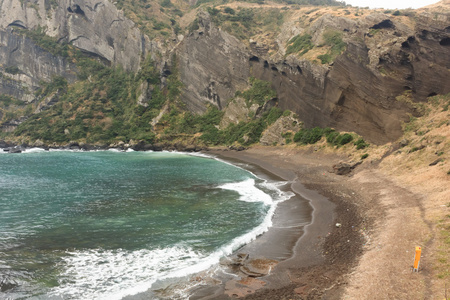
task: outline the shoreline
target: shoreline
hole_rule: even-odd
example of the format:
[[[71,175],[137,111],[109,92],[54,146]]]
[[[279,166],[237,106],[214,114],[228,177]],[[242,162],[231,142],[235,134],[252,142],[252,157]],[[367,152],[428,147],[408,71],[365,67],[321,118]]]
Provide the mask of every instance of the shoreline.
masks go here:
[[[238,271],[235,278],[229,279],[220,278],[220,283],[211,283],[195,288],[189,299],[231,299],[235,298],[252,299],[277,299],[285,297],[306,297],[317,295],[319,289],[321,295],[336,296],[342,294],[342,289],[336,283],[356,263],[356,259],[361,252],[362,242],[353,225],[351,231],[343,233],[335,225],[336,218],[349,219],[355,212],[355,208],[345,204],[346,209],[338,209],[343,200],[325,190],[326,182],[329,176],[336,177],[328,172],[334,164],[343,157],[323,154],[318,155],[296,150],[290,156],[288,148],[266,147],[256,147],[241,151],[231,151],[220,149],[216,149],[205,152],[225,161],[239,165],[244,164],[249,165],[247,169],[261,177],[273,175],[289,183],[287,188],[296,195],[280,204],[287,207],[278,207],[273,219],[274,225],[264,234],[231,255],[231,259],[235,258],[239,253],[245,253],[252,257],[271,259],[270,254],[267,258],[261,256],[261,247],[267,247],[266,252],[271,253],[273,249],[279,249],[279,243],[290,244],[292,248],[290,256],[280,260],[270,271],[268,275],[260,277],[250,276]],[[297,232],[293,234],[282,233],[278,232],[277,223],[289,221],[297,217],[295,209],[300,202],[305,203],[310,206],[308,223],[302,225],[302,229],[294,228]],[[347,253],[334,253],[327,251],[336,241],[341,242],[351,237],[356,243],[355,251]],[[345,256],[343,263],[330,264],[334,256]],[[318,282],[312,277],[320,277],[327,273],[330,281]],[[285,212],[292,212],[288,216]]]
[[[202,272],[188,276],[185,280],[195,283],[193,288],[187,290],[191,300],[200,299],[231,299],[235,298],[254,299],[282,299],[287,296],[291,299],[315,298],[319,295],[337,296],[342,293],[340,281],[355,263],[357,258],[362,251],[361,237],[354,234],[359,226],[353,226],[350,233],[335,227],[335,219],[348,219],[355,211],[354,205],[344,204],[335,191],[327,191],[328,181],[342,177],[329,172],[333,164],[344,158],[335,154],[315,153],[313,148],[301,150],[287,147],[265,147],[248,148],[243,151],[235,151],[227,149],[213,149],[201,151],[206,155],[240,167],[251,172],[262,179],[278,181],[287,183],[279,189],[285,192],[293,192],[294,196],[278,204],[272,219],[273,225],[263,234],[226,257],[218,264]],[[243,272],[238,268],[231,270],[231,266],[241,252],[247,254],[251,265],[252,258],[262,263],[268,272],[256,275]],[[356,250],[345,253],[335,250],[334,243],[343,244],[351,238]],[[133,295],[126,296],[122,299],[144,299],[160,294],[153,289]],[[173,288],[169,286],[161,290],[169,292]],[[335,258],[342,259],[342,263],[335,263]],[[221,274],[215,274],[218,269]],[[161,296],[165,299],[173,298]]]

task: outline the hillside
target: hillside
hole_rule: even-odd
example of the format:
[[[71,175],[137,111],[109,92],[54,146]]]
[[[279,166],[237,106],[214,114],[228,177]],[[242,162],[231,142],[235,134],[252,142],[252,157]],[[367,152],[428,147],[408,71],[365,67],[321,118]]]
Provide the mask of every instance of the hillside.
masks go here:
[[[428,8],[416,11],[396,11],[372,10],[342,6],[307,6],[295,3],[273,2],[190,3],[171,1],[133,6],[129,1],[91,3],[86,1],[75,4],[61,2],[57,5],[9,1],[2,4],[2,33],[1,123],[4,138],[22,142],[67,143],[71,141],[94,143],[112,143],[144,140],[149,143],[170,142],[177,136],[186,144],[213,145],[219,143],[233,143],[241,139],[241,145],[256,142],[269,124],[261,124],[261,117],[274,106],[281,111],[292,111],[304,128],[331,127],[339,131],[355,132],[373,143],[380,144],[397,139],[402,134],[401,123],[409,119],[408,114],[420,115],[413,104],[425,101],[428,96],[449,93],[448,10]],[[256,113],[242,120],[248,124],[235,139],[209,139],[218,129],[219,119],[204,127],[195,115],[216,109],[223,113],[239,94],[252,88],[250,77],[267,83],[274,92],[272,99],[258,100]],[[178,121],[198,124],[195,130],[183,131]],[[255,133],[257,137],[243,143],[242,138]],[[62,19],[62,26],[54,25]]]

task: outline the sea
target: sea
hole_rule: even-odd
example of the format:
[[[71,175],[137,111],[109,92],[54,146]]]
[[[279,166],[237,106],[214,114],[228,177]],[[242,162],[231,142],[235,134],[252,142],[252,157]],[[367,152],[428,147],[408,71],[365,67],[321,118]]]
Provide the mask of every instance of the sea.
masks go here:
[[[195,282],[187,280],[189,276],[218,266],[220,259],[232,253],[272,227],[272,218],[278,204],[293,196],[280,188],[285,182],[260,178],[244,168],[207,155],[172,152],[68,151],[58,150],[46,151],[36,148],[17,154],[0,153],[0,299],[122,299],[128,296],[150,291],[152,299],[186,299]],[[158,292],[178,282],[185,282],[176,288],[171,288],[168,296]]]

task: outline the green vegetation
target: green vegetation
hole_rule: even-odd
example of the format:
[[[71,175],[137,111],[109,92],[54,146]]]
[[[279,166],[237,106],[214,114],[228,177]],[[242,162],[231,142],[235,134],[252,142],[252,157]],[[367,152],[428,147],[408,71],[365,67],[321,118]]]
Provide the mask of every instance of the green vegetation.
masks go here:
[[[345,3],[339,2],[341,1],[331,0],[283,0],[275,2],[283,2],[289,4],[307,5],[322,6],[345,6]]]
[[[78,66],[80,70],[78,82],[69,86],[66,80],[61,77],[55,77],[50,83],[42,83],[41,88],[36,92],[36,96],[47,96],[57,91],[59,101],[47,110],[32,116],[15,130],[14,134],[18,136],[27,137],[31,140],[41,139],[50,142],[67,142],[71,140],[85,141],[90,143],[99,142],[111,142],[117,140],[125,140],[136,139],[151,142],[155,140],[155,134],[152,130],[150,122],[159,112],[160,107],[170,93],[169,89],[173,89],[174,81],[168,80],[168,88],[162,91],[156,86],[152,92],[152,96],[146,108],[136,103],[137,98],[136,91],[140,82],[146,80],[151,83],[158,82],[155,69],[151,62],[146,62],[139,75],[126,72],[120,67],[110,68],[93,59],[79,57]]]
[[[37,97],[42,96],[46,96],[56,91],[62,90],[66,90],[68,85],[67,81],[64,77],[60,76],[57,76],[53,77],[51,82],[41,82],[40,84],[40,88],[35,92],[35,96]]]
[[[321,140],[325,136],[328,144],[339,147],[346,144],[350,143],[353,139],[352,135],[347,133],[341,134],[333,129],[329,128],[325,128],[315,127],[316,128],[308,129],[304,128],[297,132],[294,136],[293,141],[299,144],[305,145],[310,144],[314,144]],[[357,144],[360,145],[360,143]]]
[[[302,35],[298,35],[294,37],[288,42],[288,46],[286,51],[286,55],[288,55],[294,53],[300,53],[300,55],[304,55],[305,54],[314,47],[314,46],[311,41],[312,37],[308,34],[304,34]]]
[[[175,109],[165,116],[164,122],[166,126],[165,134],[169,135],[184,134],[189,134],[191,135],[201,133],[200,140],[207,145],[230,145],[237,143],[246,146],[259,142],[262,133],[268,126],[276,121],[283,113],[279,108],[275,107],[264,113],[260,117],[252,116],[248,121],[237,124],[230,124],[227,128],[220,130],[218,126],[223,116],[223,112],[218,110],[215,106],[210,106],[204,115],[194,115],[188,112],[181,112]],[[277,96],[271,88],[269,83],[254,78],[250,78],[251,88],[242,92],[236,93],[243,96],[249,104],[256,103],[261,106],[267,101]]]
[[[245,100],[248,107],[255,103],[259,105],[262,105],[268,101],[277,97],[276,93],[270,86],[270,82],[263,81],[255,78],[251,77],[249,81],[250,82],[251,88],[243,92],[238,92],[236,96],[242,96]]]
[[[8,107],[11,105],[21,105],[22,103],[22,102],[18,100],[13,97],[8,95],[0,94],[0,108],[3,107],[3,108]]]
[[[329,54],[328,53],[321,55],[317,56],[317,57],[321,62],[323,64],[328,64],[332,62],[333,60],[332,56]]]
[[[317,127],[310,129],[306,129],[304,128],[297,132],[294,136],[293,140],[297,143],[305,145],[308,144],[314,144],[320,140],[323,136],[324,134],[328,134],[332,132],[333,130],[329,128],[324,129],[322,128]]]
[[[139,28],[143,32],[151,38],[166,38],[173,33],[178,34],[182,31],[179,24],[179,19],[193,8],[186,1],[168,0],[160,0],[158,1],[142,0],[137,1],[133,0],[118,0],[113,2],[119,10],[123,10],[126,16],[134,22]]]
[[[355,145],[357,150],[363,149],[369,146],[370,145],[363,140],[365,139],[359,138],[358,140],[354,142],[354,146]]]
[[[326,46],[330,47],[329,51],[325,54],[317,56],[320,61],[321,60],[322,64],[325,64],[330,63],[345,50],[346,46],[346,44],[343,40],[343,33],[338,31],[326,31],[323,35],[324,42],[323,45]]]
[[[36,30],[32,30],[18,29],[19,33],[23,34],[33,40],[37,45],[56,56],[68,57],[70,48],[68,44],[64,42],[59,43],[56,38],[51,37],[45,34],[46,30],[44,27],[38,26]]]
[[[286,133],[282,133],[282,137],[285,138],[285,143],[288,144],[292,143],[293,139],[292,140],[293,133],[291,132],[284,132]]]
[[[271,33],[277,32],[283,23],[286,12],[278,9],[260,8],[239,8],[235,10],[226,6],[223,10],[213,7],[208,7],[207,10],[211,16],[214,23],[229,33],[242,40],[247,40],[254,35],[259,34],[262,30]],[[190,29],[196,27],[191,24]]]
[[[20,69],[16,66],[9,66],[5,68],[5,72],[9,73],[10,74],[15,75],[20,73]]]
[[[366,153],[362,155],[361,154],[361,158],[362,160],[367,158],[369,155],[370,154]]]

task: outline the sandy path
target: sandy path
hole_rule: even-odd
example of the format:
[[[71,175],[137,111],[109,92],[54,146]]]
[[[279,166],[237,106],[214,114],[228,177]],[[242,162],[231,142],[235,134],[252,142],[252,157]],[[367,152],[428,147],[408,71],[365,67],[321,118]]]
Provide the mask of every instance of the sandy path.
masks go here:
[[[361,193],[368,195],[360,200],[374,202],[374,205],[369,205],[368,215],[376,218],[370,242],[358,265],[349,278],[349,284],[345,292],[343,299],[433,299],[429,288],[429,264],[427,263],[428,247],[433,237],[429,222],[424,219],[424,210],[422,206],[422,196],[411,192],[398,186],[378,171],[372,169],[359,172],[348,183],[359,187]],[[413,273],[411,269],[414,258],[414,251],[416,246],[422,246],[422,259],[419,273]],[[422,241],[429,241],[424,245]]]

